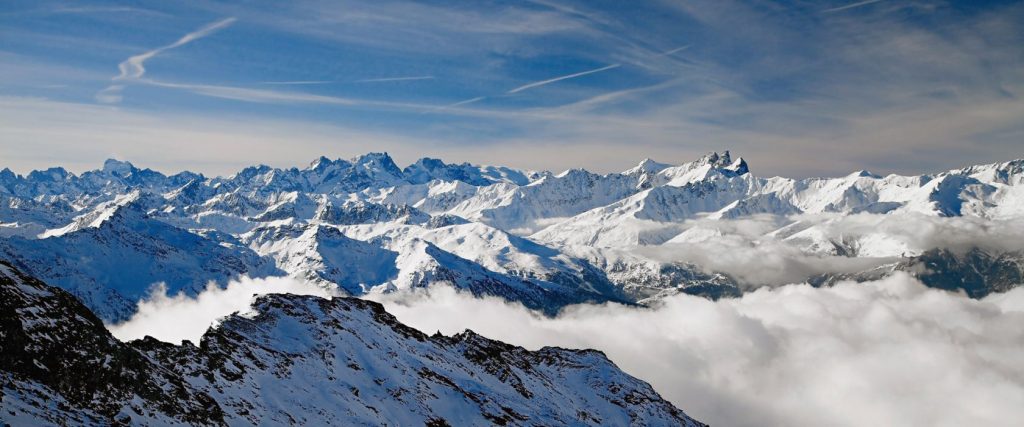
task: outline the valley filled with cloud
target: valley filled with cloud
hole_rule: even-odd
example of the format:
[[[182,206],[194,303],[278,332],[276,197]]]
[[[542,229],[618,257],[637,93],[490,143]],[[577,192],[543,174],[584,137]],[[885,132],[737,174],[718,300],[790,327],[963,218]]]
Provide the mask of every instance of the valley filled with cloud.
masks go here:
[[[885,279],[862,283],[842,282],[826,289],[797,284],[761,289],[738,298],[715,301],[688,295],[669,296],[648,308],[612,304],[567,306],[554,318],[495,297],[479,298],[443,285],[409,294],[371,296],[404,323],[428,333],[458,334],[466,329],[533,350],[548,346],[599,349],[627,372],[651,383],[666,399],[686,407],[690,415],[721,426],[887,424],[949,426],[976,425],[1011,426],[1024,415],[1024,330],[1024,287],[974,300],[964,295],[927,288],[908,274],[897,274]],[[230,283],[225,290],[211,288],[194,298],[157,295],[140,303],[139,311],[130,321],[110,327],[118,338],[133,339],[147,335],[173,342],[186,338],[198,344],[206,325],[215,325],[212,318],[249,310],[250,293],[279,292],[324,295],[324,290],[286,279]]]

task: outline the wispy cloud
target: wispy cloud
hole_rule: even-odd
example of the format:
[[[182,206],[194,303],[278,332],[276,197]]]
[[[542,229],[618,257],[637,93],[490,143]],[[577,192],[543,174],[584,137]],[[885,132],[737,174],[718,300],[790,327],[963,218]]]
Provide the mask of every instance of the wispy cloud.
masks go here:
[[[268,85],[313,85],[328,84],[337,83],[336,81],[326,80],[311,80],[307,81],[268,81],[262,82],[259,84]]]
[[[557,77],[550,79],[534,82],[518,87],[508,91],[509,94],[516,93],[526,90],[550,84],[560,81],[571,79],[587,75],[601,72],[617,68],[622,65],[617,63],[599,68],[576,73]]]
[[[121,102],[123,98],[122,93],[125,85],[115,84],[116,85],[111,85],[100,91],[95,96],[95,98],[98,102],[112,104]]]
[[[98,7],[59,7],[48,11],[52,13],[79,14],[104,13],[141,13],[148,14],[165,15],[164,13],[151,10],[132,7]]]
[[[677,86],[686,82],[686,78],[679,77],[651,85],[613,91],[596,95],[582,100],[552,108],[551,112],[585,111],[603,105],[623,100],[627,98],[641,95],[645,95],[655,91],[662,91]]]
[[[866,0],[838,7],[823,10],[822,13],[831,13],[860,7],[883,1],[884,0]]]
[[[69,6],[65,7],[46,7],[22,11],[0,13],[0,16],[14,16],[25,15],[30,16],[64,14],[99,14],[97,15],[130,13],[151,15],[168,16],[166,13],[153,10],[134,7],[120,6]]]
[[[113,81],[139,80],[145,73],[144,62],[165,51],[179,47],[207,36],[234,23],[236,18],[230,17],[212,23],[185,35],[173,43],[130,57],[119,64],[119,75],[114,77]],[[102,90],[96,95],[96,99],[101,102],[110,103],[120,102],[122,98],[121,92],[124,86],[119,84],[113,84]]]
[[[690,45],[684,45],[665,51],[658,55],[659,56],[666,56],[674,54],[687,49],[691,47]]]
[[[434,76],[411,76],[407,77],[399,77],[377,78],[372,78],[356,80],[355,83],[367,83],[386,82],[407,81],[430,80],[436,79]]]
[[[406,102],[380,101],[371,99],[342,97],[294,91],[248,88],[248,87],[168,82],[149,79],[138,79],[137,83],[166,88],[183,90],[196,94],[216,98],[252,103],[275,104],[311,104],[330,105],[385,110],[421,112],[437,112],[439,108],[431,105]],[[468,110],[451,110],[450,113],[456,113],[480,116],[503,114],[495,112],[480,112]],[[104,96],[114,96],[109,93]]]
[[[164,51],[182,46],[193,41],[200,39],[230,25],[236,21],[236,18],[230,17],[225,19],[209,24],[193,32],[187,34],[172,44],[148,51],[131,57],[119,64],[120,74],[113,79],[116,80],[122,80],[134,78],[140,78],[145,74],[144,62]]]
[[[333,80],[308,80],[286,81],[270,81],[260,82],[260,84],[267,85],[317,85],[343,83],[370,83],[391,82],[410,81],[433,80],[435,76],[426,75],[424,76],[387,77],[385,78],[370,78],[347,81]]]
[[[246,88],[231,86],[196,84],[166,82],[147,79],[141,79],[140,83],[167,88],[186,90],[195,93],[212,97],[258,103],[309,103],[343,105],[355,105],[361,102],[347,98],[295,92]]]
[[[484,100],[487,97],[482,96],[476,97],[464,100],[447,105],[443,108],[450,108],[462,106],[470,104]]]

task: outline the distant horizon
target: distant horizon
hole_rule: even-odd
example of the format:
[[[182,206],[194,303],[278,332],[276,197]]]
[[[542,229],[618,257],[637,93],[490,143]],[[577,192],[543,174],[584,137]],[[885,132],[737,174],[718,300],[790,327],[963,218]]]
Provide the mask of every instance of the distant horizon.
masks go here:
[[[247,168],[264,166],[280,170],[307,169],[319,159],[324,158],[333,161],[342,160],[351,162],[362,156],[374,154],[383,154],[389,156],[399,169],[404,169],[423,159],[433,159],[440,160],[448,165],[469,164],[476,167],[498,167],[514,169],[525,172],[547,173],[558,175],[570,170],[580,169],[599,174],[622,173],[648,160],[672,166],[676,166],[695,161],[707,155],[729,153],[734,160],[742,159],[750,166],[752,175],[767,178],[779,177],[792,179],[839,178],[863,171],[883,177],[891,175],[906,176],[915,176],[935,174],[976,166],[994,165],[1024,160],[1024,156],[996,161],[958,165],[939,170],[928,170],[917,173],[906,173],[886,172],[862,168],[848,171],[834,175],[804,176],[795,176],[775,174],[760,174],[757,170],[757,163],[745,156],[739,155],[732,150],[719,150],[705,153],[687,160],[676,162],[649,157],[643,157],[629,165],[616,170],[598,170],[589,168],[584,165],[557,170],[524,168],[499,164],[489,164],[466,161],[456,161],[434,156],[422,156],[409,161],[401,161],[386,151],[379,152],[371,151],[347,157],[334,157],[327,155],[316,156],[306,163],[287,165],[277,165],[266,162],[259,162],[240,166],[226,173],[210,173],[196,169],[165,170],[127,159],[111,157],[101,160],[94,166],[72,169],[59,164],[22,171],[0,164],[0,171],[9,170],[20,177],[26,177],[33,172],[41,172],[59,167],[77,176],[87,172],[102,170],[107,162],[113,161],[127,163],[140,170],[149,170],[168,176],[188,172],[200,174],[206,179],[227,178]]]

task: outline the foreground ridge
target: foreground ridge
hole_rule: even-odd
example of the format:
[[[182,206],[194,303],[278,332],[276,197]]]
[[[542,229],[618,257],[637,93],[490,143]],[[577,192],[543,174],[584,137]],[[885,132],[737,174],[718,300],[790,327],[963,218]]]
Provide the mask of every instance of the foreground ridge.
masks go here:
[[[490,340],[468,331],[451,337],[426,335],[400,323],[377,303],[349,298],[326,299],[291,295],[264,295],[256,301],[253,314],[228,316],[220,326],[207,332],[197,346],[186,341],[180,347],[148,338],[124,344],[111,337],[99,320],[71,295],[28,276],[0,261],[0,375],[3,380],[1,421],[15,425],[40,423],[164,425],[283,425],[287,424],[444,425],[569,425],[626,424],[703,426],[660,397],[648,384],[622,372],[600,352],[546,347],[536,352]]]

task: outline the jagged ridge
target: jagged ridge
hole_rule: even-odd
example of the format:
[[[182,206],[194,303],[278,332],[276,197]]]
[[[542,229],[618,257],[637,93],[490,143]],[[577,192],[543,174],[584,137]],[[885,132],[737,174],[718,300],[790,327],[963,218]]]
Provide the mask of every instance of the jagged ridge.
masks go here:
[[[177,347],[148,338],[124,344],[111,337],[100,321],[71,295],[25,275],[7,264],[0,263],[0,368],[3,380],[1,421],[17,424],[50,423],[160,425],[291,425],[295,424],[426,425],[572,425],[623,424],[702,426],[662,398],[647,384],[623,373],[599,351],[550,348],[532,351],[490,340],[468,331],[452,337],[425,335],[398,322],[377,303],[348,298],[325,299],[290,295],[266,295],[256,301],[253,315],[233,315],[205,334],[197,347],[187,342]]]

